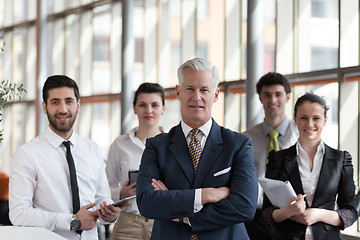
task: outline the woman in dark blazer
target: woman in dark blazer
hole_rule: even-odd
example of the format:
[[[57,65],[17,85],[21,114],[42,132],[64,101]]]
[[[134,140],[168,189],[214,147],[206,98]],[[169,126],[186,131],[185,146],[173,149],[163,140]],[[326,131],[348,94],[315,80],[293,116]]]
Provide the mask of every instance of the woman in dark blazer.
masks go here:
[[[294,111],[294,119],[299,131],[299,138],[296,144],[287,149],[276,152],[272,151],[269,155],[269,160],[265,177],[290,182],[298,196],[290,199],[284,207],[279,209],[272,206],[269,200],[265,198],[263,215],[266,221],[274,227],[273,239],[303,239],[307,240],[324,239],[328,240],[341,239],[340,230],[350,226],[357,220],[357,214],[355,208],[355,186],[353,180],[353,171],[352,158],[348,152],[334,149],[323,143],[320,135],[327,120],[326,114],[328,109],[324,100],[320,97],[311,93],[307,93],[297,100]]]

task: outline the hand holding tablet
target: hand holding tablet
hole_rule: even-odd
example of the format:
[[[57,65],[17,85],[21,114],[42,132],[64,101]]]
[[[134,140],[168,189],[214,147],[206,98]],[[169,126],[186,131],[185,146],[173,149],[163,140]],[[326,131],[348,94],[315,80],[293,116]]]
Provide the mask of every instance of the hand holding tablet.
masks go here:
[[[136,195],[132,195],[134,196],[127,197],[119,200],[113,203],[112,205],[116,207],[120,206],[121,204],[129,200],[136,198]]]

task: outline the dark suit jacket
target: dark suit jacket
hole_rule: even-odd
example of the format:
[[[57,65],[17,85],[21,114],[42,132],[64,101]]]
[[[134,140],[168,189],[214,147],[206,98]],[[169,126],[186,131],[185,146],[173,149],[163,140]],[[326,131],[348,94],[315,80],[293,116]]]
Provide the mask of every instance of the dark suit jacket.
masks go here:
[[[252,147],[250,138],[221,127],[214,121],[201,156],[196,177],[194,173],[186,141],[180,124],[172,129],[166,134],[162,134],[147,140],[146,147],[142,159],[136,186],[137,194],[137,203],[141,214],[146,217],[155,219],[152,235],[151,239],[190,239],[192,233],[197,233],[200,239],[212,240],[227,239],[248,239],[243,222],[251,220],[255,214],[257,199],[257,183],[255,166],[253,162]],[[200,212],[194,214],[194,207],[195,189],[210,187],[218,188],[223,186],[231,188],[231,193],[229,197],[214,204],[206,204]],[[154,177],[164,182],[170,191],[155,191],[151,185],[151,181]],[[192,226],[172,221],[174,218],[188,217]],[[214,177],[214,173],[230,168],[228,172]]]
[[[336,150],[330,147],[325,144],[325,152],[318,182],[311,207],[334,210],[336,201],[339,209],[337,212],[344,223],[344,227],[340,228],[320,222],[316,223],[312,225],[313,237],[314,240],[322,239],[330,240],[341,239],[339,230],[349,226],[357,220],[357,214],[355,210],[355,186],[353,180],[353,170],[352,159],[349,153],[345,151]],[[296,145],[287,149],[276,152],[272,151],[269,155],[269,162],[267,166],[266,177],[268,178],[291,182],[296,194],[304,194],[297,159]],[[276,225],[275,235],[273,239],[304,239],[305,235],[306,225],[300,224],[288,219]],[[270,224],[273,210],[275,209],[266,197],[264,200],[264,217]]]

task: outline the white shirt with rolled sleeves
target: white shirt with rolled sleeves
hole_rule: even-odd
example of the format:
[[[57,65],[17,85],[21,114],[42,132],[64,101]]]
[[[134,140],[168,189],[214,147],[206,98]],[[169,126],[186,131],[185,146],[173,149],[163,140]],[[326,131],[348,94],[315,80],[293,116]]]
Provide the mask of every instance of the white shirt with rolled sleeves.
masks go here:
[[[140,165],[142,154],[145,148],[145,146],[140,139],[135,136],[135,134],[138,129],[138,127],[132,129],[127,133],[123,135],[117,137],[111,145],[110,148],[106,165],[106,172],[111,192],[111,196],[114,201],[118,201],[120,197],[120,192],[122,187],[129,179],[129,170],[138,170]],[[131,199],[131,204],[122,210],[126,212],[135,214],[140,215],[136,202],[136,199]],[[163,127],[159,130],[163,131]]]
[[[74,231],[70,231],[70,225],[72,214],[72,202],[71,189],[68,164],[66,158],[66,150],[62,143],[65,140],[59,136],[48,127],[46,132],[20,147],[15,152],[11,158],[9,192],[9,198],[10,218],[13,224],[17,226],[34,226],[46,228],[68,239],[80,239],[80,236]],[[80,207],[95,202],[98,204],[103,202],[112,203],[109,187],[105,172],[105,165],[101,151],[97,144],[90,140],[79,136],[73,133],[69,140],[71,143],[71,149],[75,164],[79,189],[80,203]],[[96,225],[93,229],[85,231],[81,234],[81,239],[98,239],[97,228]]]

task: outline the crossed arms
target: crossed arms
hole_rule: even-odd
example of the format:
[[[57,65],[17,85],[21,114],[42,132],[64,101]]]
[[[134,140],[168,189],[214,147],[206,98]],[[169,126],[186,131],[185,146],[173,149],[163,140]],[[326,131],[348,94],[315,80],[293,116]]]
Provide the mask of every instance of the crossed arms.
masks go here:
[[[192,230],[196,232],[207,231],[224,227],[251,220],[256,210],[257,194],[257,184],[255,167],[253,161],[251,142],[248,137],[234,152],[222,151],[205,178],[201,187],[202,191],[201,196],[203,207],[200,212],[194,213],[194,209],[195,189],[192,183],[188,180],[179,164],[169,152],[161,153],[158,148],[160,144],[150,141],[147,142],[147,147],[144,152],[137,181],[137,201],[140,213],[146,217],[155,219],[172,221],[175,219],[188,218],[191,224]],[[218,178],[214,178],[214,173],[231,165],[231,172],[225,174]]]

